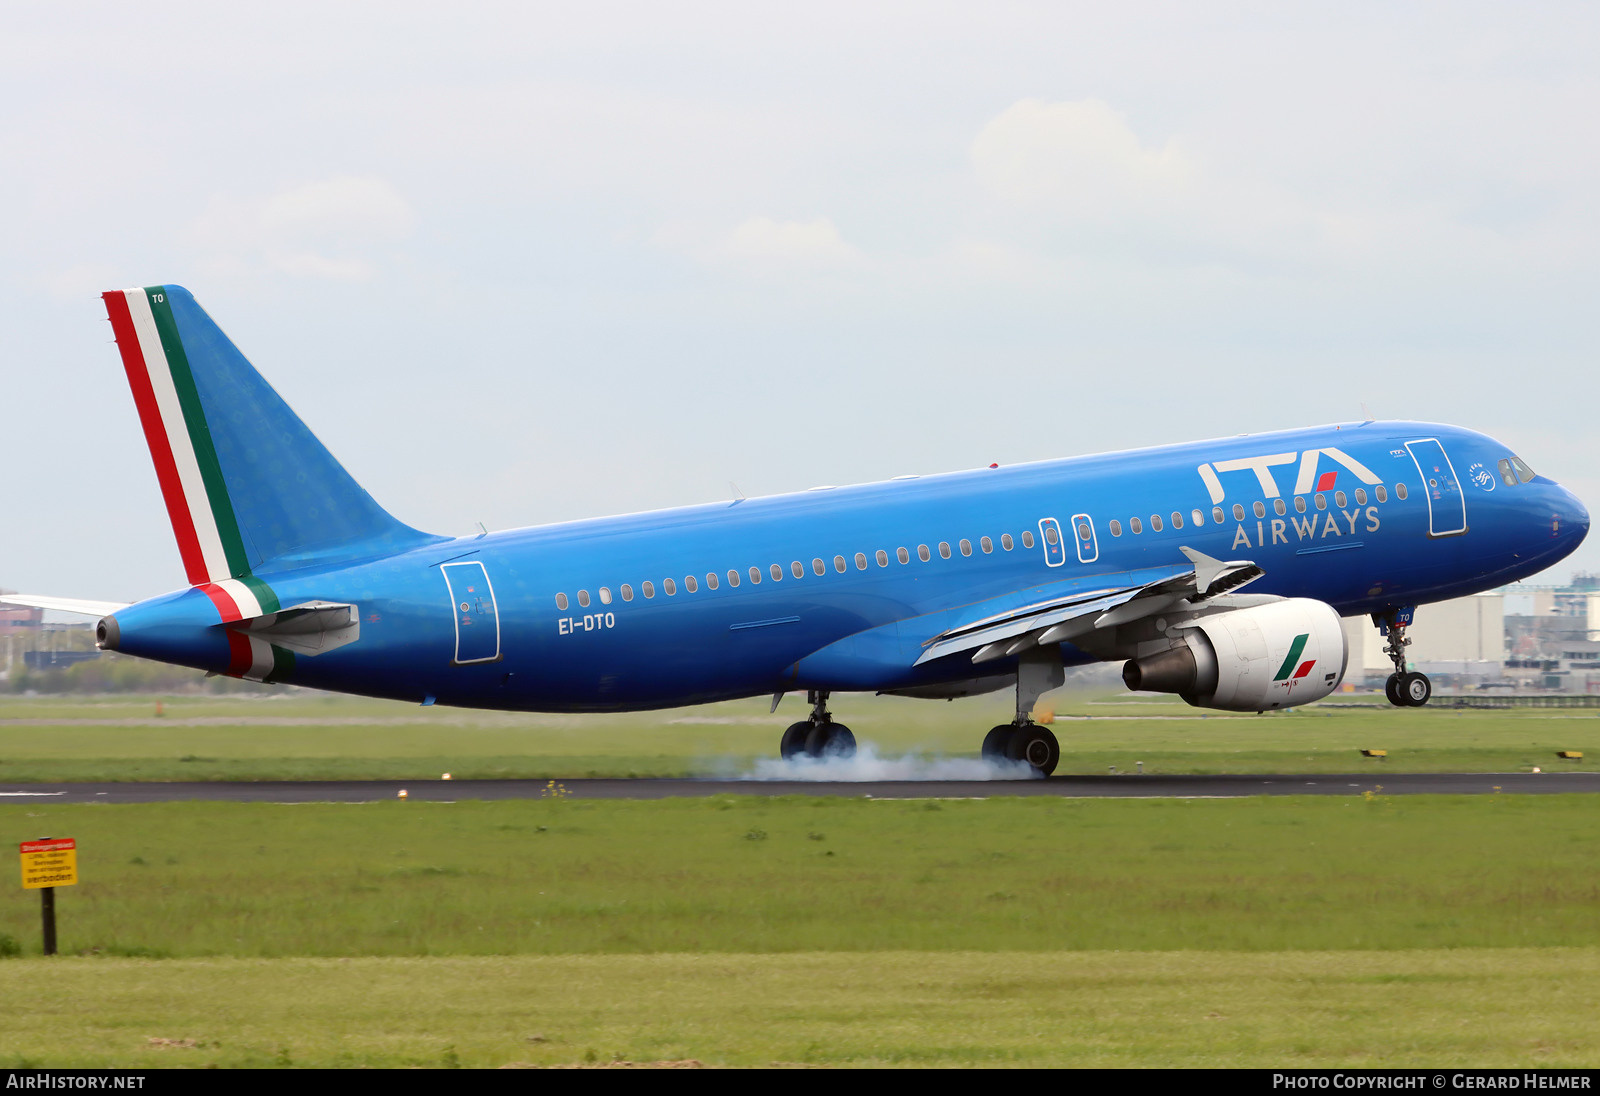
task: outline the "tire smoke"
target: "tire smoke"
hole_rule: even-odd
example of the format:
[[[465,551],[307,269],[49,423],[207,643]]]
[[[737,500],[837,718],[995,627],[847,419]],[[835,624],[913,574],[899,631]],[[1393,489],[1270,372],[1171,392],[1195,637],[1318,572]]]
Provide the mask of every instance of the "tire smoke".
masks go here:
[[[741,778],[756,781],[870,782],[884,781],[988,781],[1041,779],[1040,774],[1024,761],[988,760],[973,758],[954,758],[908,754],[897,757],[883,757],[872,742],[860,742],[854,756],[796,757],[791,759],[765,758],[757,761],[752,771]]]

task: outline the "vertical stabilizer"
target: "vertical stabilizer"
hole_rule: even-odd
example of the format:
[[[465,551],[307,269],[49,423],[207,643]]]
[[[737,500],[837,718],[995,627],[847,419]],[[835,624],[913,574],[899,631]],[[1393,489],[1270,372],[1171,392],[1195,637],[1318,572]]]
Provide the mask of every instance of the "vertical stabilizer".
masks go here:
[[[182,286],[158,286],[108,292],[103,295],[190,584],[219,588],[235,603],[237,616],[250,617],[279,608],[269,586],[257,577],[261,573],[371,557],[440,539],[410,528],[389,515],[356,483]]]

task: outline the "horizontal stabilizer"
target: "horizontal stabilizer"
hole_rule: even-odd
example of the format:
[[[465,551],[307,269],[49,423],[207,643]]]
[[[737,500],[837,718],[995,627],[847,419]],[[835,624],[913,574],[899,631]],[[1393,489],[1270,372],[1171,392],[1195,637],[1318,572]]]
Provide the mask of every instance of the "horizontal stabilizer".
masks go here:
[[[351,604],[311,601],[231,624],[232,629],[246,633],[250,637],[304,655],[315,656],[355,642],[359,637],[359,609]]]
[[[21,594],[0,594],[0,603],[94,617],[105,617],[127,607],[129,603],[121,603]]]

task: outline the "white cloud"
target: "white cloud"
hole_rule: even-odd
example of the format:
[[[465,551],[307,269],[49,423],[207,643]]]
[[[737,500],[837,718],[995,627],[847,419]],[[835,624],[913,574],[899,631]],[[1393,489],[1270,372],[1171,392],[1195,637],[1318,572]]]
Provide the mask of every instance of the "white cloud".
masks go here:
[[[1076,216],[1096,219],[1134,207],[1165,208],[1182,201],[1193,186],[1196,167],[1171,141],[1159,148],[1147,147],[1130,128],[1124,115],[1097,99],[1050,103],[1024,98],[987,123],[971,147],[972,160],[979,179],[995,195],[1024,204],[1063,206]]]
[[[862,270],[865,258],[861,250],[845,240],[831,217],[819,216],[809,220],[781,220],[764,216],[751,216],[732,228],[713,228],[704,223],[680,219],[665,221],[650,236],[656,246],[684,254],[711,268],[733,272],[737,275],[793,276],[807,278]]]
[[[1277,276],[1287,266],[1323,265],[1370,253],[1374,232],[1368,218],[1313,204],[1242,163],[1211,163],[1171,140],[1158,144],[1143,141],[1123,114],[1099,99],[1058,102],[1024,98],[986,123],[969,149],[974,173],[1014,231],[1027,233],[1031,247],[1106,258],[1124,254],[1196,265],[1232,267],[1266,264],[1265,271]]]
[[[830,217],[819,217],[807,222],[779,221],[765,217],[752,217],[740,224],[723,242],[718,250],[722,256],[736,260],[772,261],[817,266],[832,266],[851,262],[860,256],[858,251],[844,240]]]
[[[189,226],[188,239],[203,254],[210,269],[240,271],[262,266],[274,271],[300,277],[352,281],[370,279],[397,244],[411,235],[415,219],[413,209],[392,185],[382,179],[341,176],[296,187],[262,198],[214,197],[202,214]]]

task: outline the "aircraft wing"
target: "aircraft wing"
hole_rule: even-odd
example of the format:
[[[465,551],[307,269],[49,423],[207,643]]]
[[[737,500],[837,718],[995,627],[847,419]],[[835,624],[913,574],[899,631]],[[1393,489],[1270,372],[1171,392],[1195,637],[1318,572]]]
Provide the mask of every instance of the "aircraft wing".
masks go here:
[[[105,617],[128,607],[129,603],[119,603],[23,594],[0,594],[0,603],[97,617]]]
[[[1077,591],[1057,597],[1010,608],[953,627],[927,640],[915,666],[969,650],[974,664],[1020,653],[1031,646],[1071,641],[1099,628],[1111,627],[1163,611],[1183,601],[1194,604],[1235,590],[1264,575],[1264,571],[1251,561],[1220,561],[1185,546],[1181,549],[1195,566],[1141,585],[1113,586]]]

